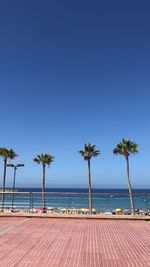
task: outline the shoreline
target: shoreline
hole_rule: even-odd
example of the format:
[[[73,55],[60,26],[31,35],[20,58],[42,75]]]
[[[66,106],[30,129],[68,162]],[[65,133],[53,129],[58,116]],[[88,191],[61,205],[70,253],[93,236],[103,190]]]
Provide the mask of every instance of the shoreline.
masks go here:
[[[98,219],[115,220],[141,220],[150,221],[150,215],[141,215],[133,214],[135,215],[116,214],[111,215],[101,214],[88,214],[70,213],[51,212],[44,213],[40,212],[25,211],[21,210],[22,211],[14,211],[16,212],[7,211],[1,212],[0,210],[0,218],[7,217],[18,217],[37,218],[68,218],[73,219],[71,218],[82,219]]]

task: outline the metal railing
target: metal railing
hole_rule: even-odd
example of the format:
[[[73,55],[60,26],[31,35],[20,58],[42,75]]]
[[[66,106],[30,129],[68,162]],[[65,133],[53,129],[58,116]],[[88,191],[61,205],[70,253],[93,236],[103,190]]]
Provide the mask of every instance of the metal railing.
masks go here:
[[[50,211],[61,212],[68,210],[75,212],[79,212],[85,209],[88,209],[88,193],[68,192],[45,192],[45,196],[46,210]],[[19,211],[21,210],[33,212],[42,210],[42,192],[0,192],[0,211]],[[92,193],[92,205],[94,212],[104,213],[105,212],[112,212],[118,208],[122,210],[130,213],[130,205],[129,194],[125,193]],[[134,204],[134,208],[141,213],[145,214],[150,212],[150,193],[140,193],[138,194],[133,194]],[[4,194],[4,203],[2,203],[2,194]],[[12,195],[14,195],[14,201],[12,204]]]

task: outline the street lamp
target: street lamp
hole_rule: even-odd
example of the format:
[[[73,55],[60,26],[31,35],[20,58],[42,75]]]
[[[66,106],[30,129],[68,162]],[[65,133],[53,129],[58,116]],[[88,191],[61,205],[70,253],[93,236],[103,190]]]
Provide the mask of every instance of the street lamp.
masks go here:
[[[24,167],[24,164],[15,164],[17,165],[11,164],[7,164],[7,167],[11,167],[14,168],[14,175],[13,179],[12,194],[12,211],[13,213],[14,205],[14,195],[15,185],[16,175],[16,171],[18,167]]]

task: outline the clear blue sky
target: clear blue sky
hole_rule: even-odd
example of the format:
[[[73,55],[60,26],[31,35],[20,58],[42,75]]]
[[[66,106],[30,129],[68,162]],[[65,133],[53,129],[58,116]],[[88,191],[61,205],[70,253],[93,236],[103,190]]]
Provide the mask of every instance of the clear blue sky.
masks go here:
[[[47,171],[46,183],[48,187],[87,187],[87,165],[78,153],[84,143],[89,142],[96,144],[101,153],[99,157],[92,160],[92,181],[93,187],[101,188],[110,187],[127,187],[124,157],[112,155],[112,150],[122,137],[133,140],[139,144],[139,154],[130,158],[132,183],[135,188],[150,188],[150,169],[149,165],[150,133],[150,28],[150,1],[111,1],[88,0],[64,1],[38,0],[12,1],[8,0],[0,2],[0,137],[0,146],[14,149],[19,155],[14,163],[24,163],[26,168],[17,170],[17,186],[41,186],[41,168],[33,162],[33,158],[40,153],[49,153],[55,156],[55,161]],[[7,186],[12,184],[12,170],[8,170]],[[2,178],[3,170],[2,159],[0,159],[0,175]]]

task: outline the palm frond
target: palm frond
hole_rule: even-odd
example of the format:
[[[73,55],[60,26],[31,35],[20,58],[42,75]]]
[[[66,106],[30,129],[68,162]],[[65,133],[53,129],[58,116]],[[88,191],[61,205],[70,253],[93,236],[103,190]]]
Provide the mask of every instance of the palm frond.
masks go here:
[[[16,153],[13,149],[10,149],[8,155],[9,153],[9,158],[12,159],[13,159],[18,156]]]
[[[99,155],[100,153],[100,151],[99,150],[95,150],[96,145],[91,145],[89,142],[88,144],[84,144],[84,150],[80,150],[79,152],[82,157],[86,160],[91,159],[93,157],[95,157]]]
[[[6,158],[8,155],[8,149],[3,147],[1,147],[0,150],[0,156],[4,158]]]
[[[17,155],[16,153],[13,149],[9,149],[2,147],[0,149],[0,156],[4,158],[8,158],[12,159],[16,157]]]
[[[117,145],[113,150],[113,153],[116,155],[123,155],[127,157],[128,156],[131,154],[139,153],[138,152],[138,145],[134,142],[129,140],[125,140],[124,137],[121,142],[118,144]]]
[[[44,165],[48,165],[48,166],[54,161],[54,157],[53,156],[49,154],[45,154],[41,153],[40,155],[37,155],[37,157],[33,159],[35,163]]]

